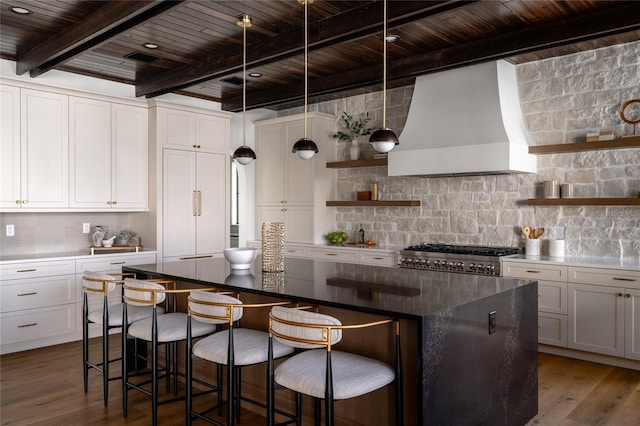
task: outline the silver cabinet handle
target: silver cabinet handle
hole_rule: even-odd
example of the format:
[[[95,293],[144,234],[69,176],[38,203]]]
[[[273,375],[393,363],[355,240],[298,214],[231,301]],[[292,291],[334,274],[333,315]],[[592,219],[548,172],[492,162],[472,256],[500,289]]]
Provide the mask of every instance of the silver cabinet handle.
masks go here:
[[[192,192],[192,214],[193,216],[197,216],[197,192],[198,191],[194,190]]]
[[[202,193],[199,189],[197,192],[197,204],[198,202],[197,209],[197,216],[201,216],[202,212]]]
[[[525,272],[530,273],[539,273],[542,271],[536,270],[528,270]]]
[[[17,294],[17,296],[26,296],[35,295],[38,293],[36,292],[32,292],[28,293],[25,293]]]
[[[126,264],[126,261],[122,261],[118,262],[110,262],[111,265],[117,265]]]
[[[18,270],[16,271],[20,273],[23,272],[34,272],[38,270],[36,269],[27,269],[23,270]]]
[[[613,280],[621,281],[634,282],[638,280],[630,278],[629,278],[613,277]]]

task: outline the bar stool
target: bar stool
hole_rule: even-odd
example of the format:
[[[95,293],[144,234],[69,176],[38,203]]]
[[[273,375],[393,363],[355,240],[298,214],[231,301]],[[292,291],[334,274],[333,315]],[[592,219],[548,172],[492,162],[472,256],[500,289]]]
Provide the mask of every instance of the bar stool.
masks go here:
[[[218,381],[218,404],[202,412],[193,411],[192,400],[193,359],[201,359],[216,363],[218,368],[218,378],[222,375],[220,370],[223,365],[227,365],[227,425],[231,426],[240,421],[240,402],[245,401],[266,409],[266,404],[243,397],[241,391],[241,368],[266,362],[268,358],[269,336],[263,331],[238,327],[245,309],[268,308],[281,305],[290,304],[290,302],[281,302],[245,304],[238,298],[225,294],[204,292],[197,290],[191,292],[189,299],[189,316],[187,338],[187,402],[186,406],[187,416],[187,425],[191,425],[193,417],[199,418],[215,425],[224,425],[205,415],[215,409],[221,410],[223,405],[221,388]],[[203,338],[192,345],[192,336],[193,324],[202,323],[227,325],[226,329]],[[294,351],[293,347],[275,341],[272,350],[272,358],[285,357]]]
[[[278,341],[304,351],[285,360],[275,370],[270,348],[268,364],[268,384],[267,389],[268,425],[274,425],[274,396],[275,384],[292,390],[297,393],[308,395],[315,399],[315,424],[320,425],[320,400],[325,399],[325,424],[330,426],[334,425],[334,401],[356,397],[366,394],[395,382],[396,425],[403,425],[402,372],[401,367],[399,321],[388,319],[362,324],[344,325],[337,319],[331,316],[305,310],[276,306],[271,309],[269,331],[270,347]],[[343,331],[383,325],[384,324],[395,324],[395,364],[394,368],[381,361],[355,354],[333,350],[333,346],[341,340]],[[301,424],[299,398],[296,398],[297,425]]]
[[[120,357],[109,360],[109,330],[123,326],[123,303],[108,304],[108,295],[119,289],[118,285],[124,283],[123,278],[134,276],[134,274],[108,274],[89,271],[85,271],[82,278],[83,300],[83,368],[84,392],[88,393],[88,373],[90,368],[97,370],[103,375],[103,392],[104,406],[108,406],[108,389],[109,381],[122,379],[122,376],[114,377],[109,377],[109,363],[120,361]],[[89,324],[102,324],[102,362],[96,363],[89,360]],[[140,320],[152,316],[152,307],[137,306],[129,311],[128,322]],[[102,303],[99,308],[90,310],[88,298],[91,293],[102,294]],[[159,313],[164,312],[161,307]]]
[[[123,344],[123,415],[126,419],[128,412],[128,389],[135,389],[151,397],[152,409],[152,425],[158,425],[158,406],[184,399],[184,396],[178,398],[177,379],[177,342],[186,340],[188,317],[187,313],[177,312],[177,295],[181,293],[190,293],[192,289],[176,289],[175,281],[154,280],[154,282],[126,278],[123,285],[124,313],[125,321],[128,317],[129,310],[137,306],[152,306],[152,317],[129,323],[126,320],[123,332],[123,341],[129,336],[151,343],[151,378],[137,383],[130,381],[127,365],[127,347]],[[173,356],[167,351],[164,370],[167,381],[167,390],[169,390],[170,376],[174,376],[174,398],[158,402],[158,373],[159,369],[158,354],[158,347],[161,343],[171,347]],[[192,337],[198,337],[207,335],[216,331],[216,325],[199,322],[192,327]],[[159,315],[159,305],[165,301],[168,295],[172,296],[172,312]],[[200,291],[217,291],[212,288]],[[145,387],[151,382],[151,390]]]

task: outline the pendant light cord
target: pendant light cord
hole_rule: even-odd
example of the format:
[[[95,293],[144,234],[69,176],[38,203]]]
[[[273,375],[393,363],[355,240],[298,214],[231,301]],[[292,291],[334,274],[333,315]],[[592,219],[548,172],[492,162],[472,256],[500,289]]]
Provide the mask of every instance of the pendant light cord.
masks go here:
[[[383,2],[383,121],[383,128],[386,128],[386,92],[387,70],[387,39],[386,41],[387,33],[387,1],[385,0]]]
[[[243,22],[243,81],[243,146],[246,146],[246,40],[247,22]],[[243,16],[243,21],[246,19]]]
[[[305,87],[304,108],[304,138],[307,139],[307,113],[308,91],[308,32],[307,28],[308,16],[308,0],[304,2],[305,37],[304,38],[304,83]]]

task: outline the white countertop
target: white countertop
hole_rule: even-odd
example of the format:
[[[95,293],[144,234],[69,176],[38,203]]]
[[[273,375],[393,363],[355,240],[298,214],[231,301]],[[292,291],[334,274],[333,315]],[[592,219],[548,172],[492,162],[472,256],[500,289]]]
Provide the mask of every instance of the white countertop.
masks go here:
[[[595,267],[611,269],[620,269],[636,271],[640,272],[640,258],[624,258],[602,257],[567,257],[529,256],[519,254],[503,257],[502,261],[529,263],[534,263],[582,267]]]
[[[11,255],[0,255],[0,264],[6,263],[38,261],[59,260],[91,258],[98,258],[108,256],[116,256],[129,255],[139,253],[155,253],[155,250],[143,249],[137,252],[133,251],[107,252],[98,252],[94,255],[89,254],[89,249],[72,252],[48,253],[31,254]]]

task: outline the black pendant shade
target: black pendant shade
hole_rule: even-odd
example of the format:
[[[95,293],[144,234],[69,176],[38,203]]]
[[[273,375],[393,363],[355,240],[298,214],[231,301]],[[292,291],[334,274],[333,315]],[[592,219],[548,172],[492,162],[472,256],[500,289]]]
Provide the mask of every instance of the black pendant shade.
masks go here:
[[[388,128],[383,128],[375,131],[370,135],[369,141],[373,146],[375,150],[381,153],[385,153],[391,151],[395,146],[399,144],[398,138],[392,130]]]
[[[292,152],[296,154],[299,157],[303,159],[309,159],[313,157],[313,155],[319,152],[318,148],[315,142],[309,138],[302,137],[293,146]]]
[[[233,159],[239,163],[243,165],[248,165],[251,161],[256,159],[256,155],[254,151],[250,147],[246,146],[242,146],[237,148],[233,154]]]

